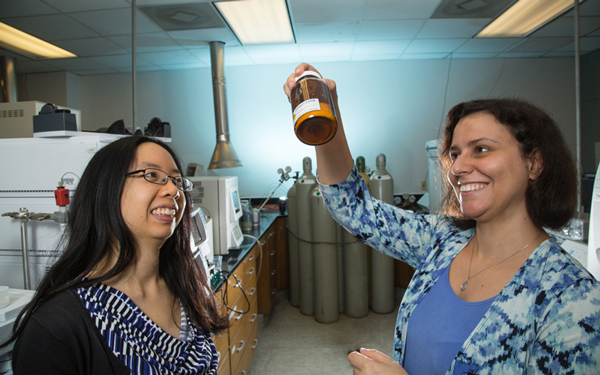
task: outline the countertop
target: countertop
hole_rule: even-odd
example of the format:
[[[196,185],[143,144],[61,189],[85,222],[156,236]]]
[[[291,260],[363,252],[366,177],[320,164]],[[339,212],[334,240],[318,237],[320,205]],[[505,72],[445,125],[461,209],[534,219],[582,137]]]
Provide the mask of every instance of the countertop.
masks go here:
[[[254,228],[254,225],[250,231],[243,231],[244,239],[239,249],[230,249],[227,255],[224,255],[222,261],[222,269],[225,274],[221,277],[217,276],[218,280],[214,281],[215,274],[211,282],[211,286],[214,291],[218,290],[226,278],[225,276],[232,272],[243,260],[258,240],[269,228],[278,217],[286,217],[278,211],[261,211],[259,226]]]

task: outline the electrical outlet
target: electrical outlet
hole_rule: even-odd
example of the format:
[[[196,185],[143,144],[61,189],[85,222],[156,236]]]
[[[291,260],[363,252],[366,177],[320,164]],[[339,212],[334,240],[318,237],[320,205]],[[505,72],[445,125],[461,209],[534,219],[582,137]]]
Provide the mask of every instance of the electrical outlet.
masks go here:
[[[422,191],[426,191],[427,189],[427,182],[425,181],[421,181],[421,189]]]

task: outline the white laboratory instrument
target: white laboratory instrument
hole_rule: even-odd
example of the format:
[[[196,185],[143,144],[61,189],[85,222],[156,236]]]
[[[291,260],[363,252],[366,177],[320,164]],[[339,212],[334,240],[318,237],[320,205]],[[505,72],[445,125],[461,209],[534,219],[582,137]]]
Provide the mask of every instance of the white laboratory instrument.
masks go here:
[[[72,193],[76,190],[79,179],[92,156],[105,145],[122,136],[118,135],[87,133],[79,133],[80,136],[53,138],[22,138],[0,139],[0,160],[4,161],[2,168],[4,178],[0,179],[0,214],[19,211],[24,208],[33,213],[52,213],[58,210],[54,193],[58,183],[62,179],[66,188]],[[59,255],[58,245],[64,227],[51,220],[39,221],[30,219],[27,223],[27,245],[29,256],[29,271],[32,289],[36,288],[48,267],[52,265]],[[0,217],[0,285],[4,285],[17,289],[25,289],[20,221],[9,217]]]
[[[437,140],[431,140],[426,142],[426,150],[428,161],[427,185],[429,196],[429,213],[435,214],[439,208],[442,199],[441,184],[441,168],[437,150],[438,142]]]
[[[49,134],[33,134],[33,116],[38,115],[43,106],[47,104],[46,102],[34,101],[22,101],[20,102],[0,103],[0,138],[26,138],[42,136],[46,137],[51,136],[65,136],[68,132],[46,132]],[[75,115],[77,128],[77,131],[81,132],[81,111],[77,109],[67,108],[68,107],[57,106],[58,109],[66,109]]]
[[[212,272],[212,263],[214,255],[213,245],[212,220],[206,217],[201,208],[194,208],[192,211],[192,225],[191,246],[194,257],[200,266],[207,278],[210,279]]]
[[[588,252],[587,267],[591,274],[598,280],[600,280],[600,167],[599,165],[592,193],[588,239]]]
[[[201,207],[207,210],[207,215],[212,219],[214,252],[215,255],[222,255],[227,254],[230,248],[238,248],[243,241],[243,235],[239,225],[239,219],[242,215],[242,211],[238,187],[238,180],[237,176],[200,176],[198,177],[189,177],[194,184],[194,189],[190,194],[194,207]]]
[[[9,339],[17,316],[27,303],[31,301],[34,295],[34,291],[28,290],[16,289],[8,288],[9,303],[6,307],[0,308],[0,343],[2,343]],[[11,374],[11,360],[12,356],[11,356],[14,345],[14,343],[12,343],[7,346],[0,349],[0,374],[7,373]]]

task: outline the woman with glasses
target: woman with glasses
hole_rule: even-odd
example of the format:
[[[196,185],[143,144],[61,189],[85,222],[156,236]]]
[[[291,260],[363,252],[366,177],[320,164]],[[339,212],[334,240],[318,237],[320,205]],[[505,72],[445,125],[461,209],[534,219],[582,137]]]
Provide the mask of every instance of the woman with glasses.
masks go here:
[[[19,316],[10,342],[16,340],[13,355],[14,374],[163,374],[167,373],[216,374],[218,359],[210,335],[227,327],[228,319],[220,315],[208,282],[193,258],[190,243],[191,222],[188,192],[194,187],[190,180],[182,176],[180,163],[170,147],[156,139],[134,136],[117,140],[98,151],[85,169],[70,206],[65,251],[42,280],[32,301]]]

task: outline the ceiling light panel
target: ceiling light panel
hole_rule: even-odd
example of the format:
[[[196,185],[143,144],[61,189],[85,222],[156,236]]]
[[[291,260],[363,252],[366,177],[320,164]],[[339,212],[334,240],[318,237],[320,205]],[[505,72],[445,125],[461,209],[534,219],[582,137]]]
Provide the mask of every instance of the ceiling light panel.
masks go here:
[[[23,32],[3,23],[0,23],[0,46],[16,52],[22,54],[35,58],[46,58],[50,59],[61,58],[67,58],[76,57],[76,55],[70,52]]]
[[[507,37],[526,36],[564,12],[570,8],[573,4],[573,0],[520,0],[503,13],[476,36],[479,37]]]
[[[294,36],[292,30],[285,0],[254,0],[252,1],[227,1],[214,3],[243,45],[258,44],[294,43]]]

